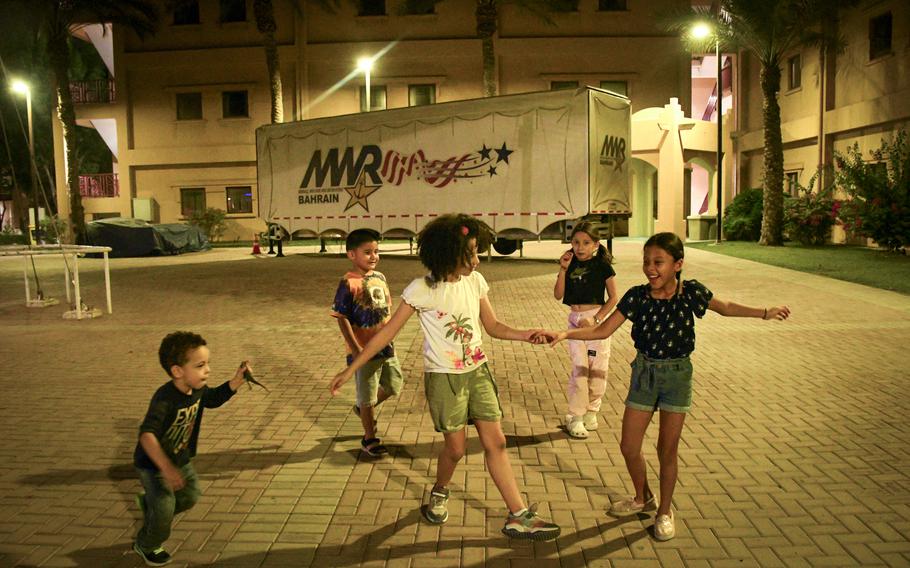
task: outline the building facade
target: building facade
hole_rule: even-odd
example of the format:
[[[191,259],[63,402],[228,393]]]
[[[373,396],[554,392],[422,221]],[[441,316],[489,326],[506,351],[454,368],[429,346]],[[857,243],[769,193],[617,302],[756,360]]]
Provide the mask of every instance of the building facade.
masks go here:
[[[270,118],[270,94],[264,52],[253,18],[252,0],[202,0],[182,3],[178,12],[164,10],[159,32],[143,41],[117,28],[91,36],[112,76],[107,96],[88,96],[76,107],[79,124],[96,128],[115,155],[112,179],[87,179],[81,184],[87,220],[110,216],[138,217],[157,222],[182,222],[199,208],[214,207],[228,212],[228,231],[223,238],[248,240],[264,226],[257,208],[255,130]],[[380,54],[371,73],[370,110],[482,97],[483,64],[473,2],[446,0],[436,3],[432,13],[404,14],[405,0],[342,1],[334,11],[323,10],[321,2],[274,2],[282,76],[285,121],[349,114],[366,110],[364,75],[356,70],[358,58]],[[501,7],[494,43],[494,77],[499,95],[590,85],[627,94],[634,112],[665,105],[674,97],[685,115],[711,121],[711,80],[699,70],[706,58],[691,56],[678,38],[660,29],[656,16],[690,4],[674,0],[579,0],[574,11],[537,14],[513,5]],[[788,180],[806,183],[819,162],[830,161],[834,151],[856,142],[869,149],[910,118],[910,59],[907,3],[894,0],[865,3],[841,16],[840,28],[848,43],[846,52],[824,58],[808,47],[789,56],[780,98]],[[742,188],[760,186],[762,135],[758,66],[747,54],[725,54],[732,79],[724,81],[724,204]],[[639,186],[657,173],[641,167],[632,198],[634,233],[682,225],[686,216],[716,214],[711,193],[715,178],[710,148],[683,162],[687,173],[686,194],[659,215],[679,216],[680,223],[657,222],[660,197]],[[57,167],[60,214],[68,215],[63,168]],[[57,164],[64,164],[59,127],[56,132]]]

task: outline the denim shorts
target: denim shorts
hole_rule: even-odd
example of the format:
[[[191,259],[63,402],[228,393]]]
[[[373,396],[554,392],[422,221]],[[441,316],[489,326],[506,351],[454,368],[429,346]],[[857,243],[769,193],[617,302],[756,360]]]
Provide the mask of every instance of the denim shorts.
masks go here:
[[[632,364],[632,375],[628,396],[625,402],[626,406],[637,410],[648,411],[657,410],[684,413],[690,411],[692,396],[692,382],[693,368],[689,357],[674,359],[651,359],[639,352]]]
[[[459,431],[475,420],[497,422],[501,420],[503,414],[499,400],[497,385],[486,363],[482,363],[479,367],[466,373],[456,374],[429,372],[424,373],[426,398],[435,430],[439,432],[451,433]]]

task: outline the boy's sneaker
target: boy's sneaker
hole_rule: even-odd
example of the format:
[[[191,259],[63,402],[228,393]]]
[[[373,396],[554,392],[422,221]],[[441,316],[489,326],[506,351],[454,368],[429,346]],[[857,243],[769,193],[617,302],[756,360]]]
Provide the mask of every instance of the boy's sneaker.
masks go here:
[[[423,510],[425,519],[432,524],[442,524],[446,522],[448,518],[447,503],[449,496],[449,490],[446,488],[434,488],[430,494],[429,504],[425,506]]]
[[[590,431],[594,431],[598,429],[598,423],[597,414],[594,412],[587,412],[583,417],[583,424],[586,430]]]
[[[133,550],[142,557],[145,563],[149,566],[163,566],[169,564],[171,561],[171,555],[162,548],[159,548],[151,552],[143,552],[136,541],[133,545]]]
[[[618,517],[627,516],[655,509],[656,508],[655,495],[651,493],[651,496],[642,503],[636,502],[634,496],[630,497],[618,502],[612,503],[608,513],[613,516]]]
[[[654,527],[654,535],[657,540],[662,541],[666,541],[675,537],[675,522],[673,513],[671,510],[669,514],[659,515],[656,517]]]
[[[534,504],[523,513],[516,515],[509,513],[505,524],[502,530],[503,534],[511,538],[525,539],[530,540],[548,540],[556,538],[560,535],[561,530],[558,525],[546,521],[537,515],[536,510],[538,505]]]

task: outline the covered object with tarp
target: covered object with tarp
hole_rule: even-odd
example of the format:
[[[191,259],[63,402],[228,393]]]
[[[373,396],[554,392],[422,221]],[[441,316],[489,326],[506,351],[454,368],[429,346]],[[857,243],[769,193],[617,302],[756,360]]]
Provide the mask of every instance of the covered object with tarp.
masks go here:
[[[205,235],[198,226],[177,223],[152,225],[142,220],[129,218],[110,218],[93,221],[87,224],[87,244],[94,246],[107,246],[111,248],[110,257],[128,257],[186,253],[210,249],[211,245]]]

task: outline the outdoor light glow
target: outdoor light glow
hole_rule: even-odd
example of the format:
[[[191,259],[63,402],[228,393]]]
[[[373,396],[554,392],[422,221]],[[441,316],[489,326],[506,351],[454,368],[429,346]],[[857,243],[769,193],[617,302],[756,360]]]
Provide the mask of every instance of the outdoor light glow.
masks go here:
[[[29,94],[30,90],[28,84],[21,80],[14,80],[11,86],[13,91],[17,93],[25,95]]]
[[[699,23],[692,28],[691,33],[692,37],[699,39],[703,39],[708,37],[711,35],[712,31],[710,26],[704,23]]]
[[[373,65],[374,59],[370,57],[365,57],[359,59],[357,63],[357,67],[360,71],[367,72],[371,70]]]

